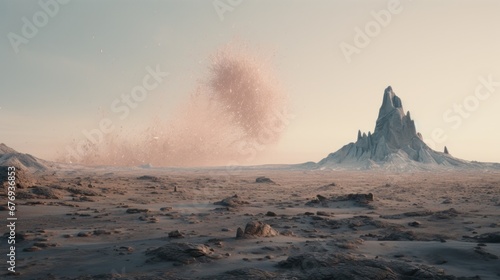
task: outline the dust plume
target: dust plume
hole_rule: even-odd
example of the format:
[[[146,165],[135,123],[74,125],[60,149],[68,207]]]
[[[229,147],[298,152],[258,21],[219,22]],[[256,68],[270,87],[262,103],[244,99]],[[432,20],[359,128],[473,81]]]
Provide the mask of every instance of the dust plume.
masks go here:
[[[242,43],[231,43],[220,48],[209,57],[209,65],[190,96],[176,111],[173,118],[166,120],[156,118],[142,131],[135,132],[123,130],[106,134],[100,144],[87,141],[83,154],[76,162],[95,165],[131,165],[150,164],[154,166],[197,166],[235,164],[249,164],[264,148],[277,142],[287,123],[286,116],[286,96],[271,70],[270,60],[252,53]]]

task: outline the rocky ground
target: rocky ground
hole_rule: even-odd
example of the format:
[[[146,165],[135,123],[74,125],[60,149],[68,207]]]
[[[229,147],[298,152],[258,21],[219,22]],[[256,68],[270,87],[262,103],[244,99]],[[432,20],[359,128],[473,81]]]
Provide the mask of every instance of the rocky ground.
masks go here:
[[[392,173],[371,171],[292,171],[265,169],[228,172],[224,170],[194,169],[113,169],[58,170],[18,179],[23,182],[17,192],[18,209],[16,274],[11,279],[496,279],[500,278],[500,175],[498,171]],[[1,212],[6,217],[7,212],[4,206]],[[6,200],[4,187],[2,197]]]

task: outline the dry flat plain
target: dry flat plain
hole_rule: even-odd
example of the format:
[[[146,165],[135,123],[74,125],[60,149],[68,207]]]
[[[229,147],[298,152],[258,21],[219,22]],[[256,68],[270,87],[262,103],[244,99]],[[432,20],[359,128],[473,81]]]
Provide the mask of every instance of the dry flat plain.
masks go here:
[[[228,173],[223,169],[165,169],[117,168],[89,169],[83,168],[78,170],[60,170],[40,175],[20,174],[17,196],[18,207],[16,275],[10,279],[500,279],[500,172],[480,170],[470,171],[414,172],[281,170],[269,168],[240,170]]]

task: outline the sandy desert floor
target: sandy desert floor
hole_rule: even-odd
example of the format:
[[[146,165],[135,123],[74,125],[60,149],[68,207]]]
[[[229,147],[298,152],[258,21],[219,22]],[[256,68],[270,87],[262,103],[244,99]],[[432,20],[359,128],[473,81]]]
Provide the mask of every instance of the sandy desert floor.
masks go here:
[[[321,171],[252,169],[228,173],[222,169],[104,169],[60,170],[31,178],[33,187],[27,184],[18,190],[17,254],[16,275],[10,279],[456,279],[500,279],[500,171],[390,173],[371,171]],[[257,183],[256,179],[262,175],[273,181]]]

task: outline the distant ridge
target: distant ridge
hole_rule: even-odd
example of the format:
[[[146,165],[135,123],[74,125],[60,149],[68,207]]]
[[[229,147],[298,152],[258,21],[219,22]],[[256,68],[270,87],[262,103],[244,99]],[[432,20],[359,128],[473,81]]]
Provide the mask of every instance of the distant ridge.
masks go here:
[[[0,143],[0,166],[14,166],[19,169],[28,170],[32,172],[39,171],[44,171],[49,168],[46,161],[37,158],[29,154],[20,153],[4,144],[5,143]]]
[[[421,134],[417,132],[409,111],[405,114],[401,99],[393,92],[391,85],[385,89],[382,102],[376,122],[374,133],[368,132],[368,134],[358,131],[357,141],[350,143],[318,162],[317,167],[322,168],[374,169],[372,168],[393,169],[431,169],[437,166],[444,167],[471,167],[476,168],[487,167],[498,168],[499,164],[491,164],[467,161],[453,157],[448,153],[435,151],[425,144]]]

